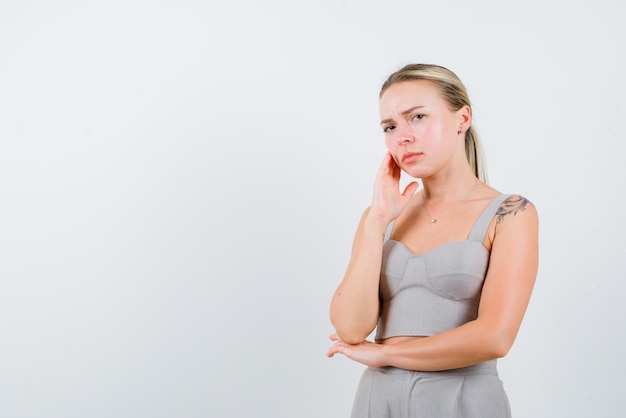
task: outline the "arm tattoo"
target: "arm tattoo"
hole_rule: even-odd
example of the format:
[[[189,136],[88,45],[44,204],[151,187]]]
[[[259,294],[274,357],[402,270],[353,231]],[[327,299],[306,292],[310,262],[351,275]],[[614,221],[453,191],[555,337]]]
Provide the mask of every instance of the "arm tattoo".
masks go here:
[[[497,223],[501,223],[503,221],[504,217],[511,214],[516,215],[519,211],[524,211],[529,201],[525,198],[521,196],[517,195],[513,195],[506,199],[501,205],[498,209],[496,213],[497,217]]]

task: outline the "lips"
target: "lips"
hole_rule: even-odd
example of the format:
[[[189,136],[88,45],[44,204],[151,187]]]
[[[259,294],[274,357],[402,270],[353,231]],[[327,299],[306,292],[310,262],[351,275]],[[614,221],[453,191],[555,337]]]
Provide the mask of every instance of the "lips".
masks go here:
[[[400,160],[404,163],[412,163],[418,160],[423,154],[424,153],[416,152],[408,152],[404,154],[403,154]]]

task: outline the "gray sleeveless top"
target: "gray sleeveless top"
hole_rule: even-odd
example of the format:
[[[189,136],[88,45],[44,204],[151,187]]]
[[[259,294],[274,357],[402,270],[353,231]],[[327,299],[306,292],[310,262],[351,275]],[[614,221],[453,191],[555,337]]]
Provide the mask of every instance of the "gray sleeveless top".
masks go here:
[[[477,318],[479,301],[489,262],[489,253],[483,244],[487,229],[501,203],[511,195],[500,195],[493,199],[479,217],[473,227],[467,240],[449,242],[441,245],[424,254],[413,254],[403,243],[387,239],[384,244],[380,282],[380,295],[381,311],[376,333],[376,341],[395,336],[430,336],[459,326]]]

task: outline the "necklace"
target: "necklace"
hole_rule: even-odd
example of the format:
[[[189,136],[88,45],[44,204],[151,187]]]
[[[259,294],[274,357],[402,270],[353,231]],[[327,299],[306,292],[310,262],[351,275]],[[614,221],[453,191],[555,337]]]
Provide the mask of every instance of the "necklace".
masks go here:
[[[432,223],[436,223],[439,217],[443,216],[446,213],[451,209],[463,201],[468,199],[474,191],[478,181],[478,178],[476,178],[472,188],[467,195],[463,198],[457,201],[452,205],[447,208],[436,217],[431,214],[428,210],[426,206],[425,193],[422,194],[423,207],[425,210],[427,214],[431,219],[430,222]]]

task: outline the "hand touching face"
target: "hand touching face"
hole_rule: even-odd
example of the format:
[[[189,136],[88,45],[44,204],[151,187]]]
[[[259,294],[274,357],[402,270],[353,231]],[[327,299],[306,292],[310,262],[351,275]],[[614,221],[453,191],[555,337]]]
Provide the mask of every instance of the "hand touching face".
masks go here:
[[[456,111],[451,111],[434,84],[424,80],[400,82],[392,85],[382,95],[380,103],[381,127],[384,133],[386,146],[398,165],[412,177],[423,178],[433,174],[460,155],[464,157],[463,133],[471,123],[471,114],[467,105]]]

